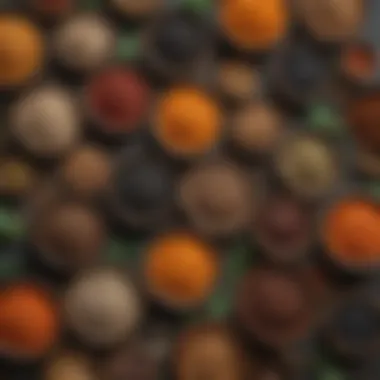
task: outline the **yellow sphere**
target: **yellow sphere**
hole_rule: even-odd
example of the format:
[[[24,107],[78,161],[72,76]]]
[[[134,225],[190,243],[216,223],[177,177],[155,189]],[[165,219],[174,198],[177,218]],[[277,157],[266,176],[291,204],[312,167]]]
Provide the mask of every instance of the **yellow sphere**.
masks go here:
[[[43,62],[44,48],[43,37],[37,28],[27,20],[21,17],[13,16],[0,16],[0,86],[15,86],[23,84],[31,78],[40,68]]]

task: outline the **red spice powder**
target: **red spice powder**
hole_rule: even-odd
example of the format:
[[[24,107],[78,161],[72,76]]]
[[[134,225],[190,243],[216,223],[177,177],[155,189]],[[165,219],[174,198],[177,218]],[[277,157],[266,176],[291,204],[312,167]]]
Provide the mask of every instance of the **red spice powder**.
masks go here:
[[[88,88],[88,104],[90,108],[90,112],[96,120],[109,132],[127,132],[133,130],[142,121],[143,117],[147,115],[147,109],[149,105],[149,98],[150,92],[148,87],[144,80],[136,73],[132,70],[117,67],[108,69],[94,77]]]

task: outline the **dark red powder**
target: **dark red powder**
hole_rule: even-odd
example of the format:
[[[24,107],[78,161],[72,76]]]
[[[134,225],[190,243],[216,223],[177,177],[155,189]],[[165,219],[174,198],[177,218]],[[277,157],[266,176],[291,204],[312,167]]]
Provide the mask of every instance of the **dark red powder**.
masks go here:
[[[380,148],[380,92],[377,91],[372,93],[368,93],[356,99],[352,100],[348,106],[347,113],[347,120],[352,132],[358,143],[367,148],[378,151]]]
[[[96,121],[100,123],[103,129],[110,133],[128,132],[135,129],[147,114],[149,104],[150,92],[148,87],[144,80],[135,72],[130,69],[116,67],[107,69],[93,78],[88,89],[88,104],[90,108],[90,112]]]
[[[296,203],[289,199],[285,198],[275,198],[263,209],[263,213],[260,217],[260,224],[264,230],[274,238],[281,240],[286,240],[303,236],[309,225],[308,220],[308,215],[304,213],[302,209]]]
[[[34,7],[37,11],[47,15],[60,15],[66,13],[72,9],[74,4],[74,0],[34,0],[33,5],[34,3]]]

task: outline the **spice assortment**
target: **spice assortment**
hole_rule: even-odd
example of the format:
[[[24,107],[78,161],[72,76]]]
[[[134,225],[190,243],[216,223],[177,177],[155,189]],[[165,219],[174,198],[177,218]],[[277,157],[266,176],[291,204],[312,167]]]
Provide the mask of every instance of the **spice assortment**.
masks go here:
[[[28,0],[21,2],[2,0],[0,10],[0,378],[10,380],[36,379],[53,380],[208,380],[309,379],[311,372],[316,380],[337,379],[377,378],[380,341],[380,303],[376,295],[380,270],[380,211],[379,206],[380,140],[378,74],[375,5],[361,0],[108,0]]]

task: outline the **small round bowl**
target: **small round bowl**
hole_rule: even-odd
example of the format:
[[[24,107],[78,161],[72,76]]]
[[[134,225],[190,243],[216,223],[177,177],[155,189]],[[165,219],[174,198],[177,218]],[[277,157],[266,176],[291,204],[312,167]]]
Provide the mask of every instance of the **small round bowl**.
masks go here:
[[[59,180],[69,193],[76,197],[86,200],[98,198],[105,194],[106,189],[109,184],[112,168],[111,156],[104,150],[98,147],[91,145],[84,145],[79,147],[68,156],[59,169],[58,174]]]
[[[230,127],[227,133],[227,139],[233,150],[236,154],[242,157],[257,158],[267,156],[273,152],[274,148],[278,146],[278,143],[283,136],[284,132],[284,121],[282,116],[275,107],[268,103],[260,101],[252,101],[241,107],[231,114]]]
[[[104,68],[93,75],[85,89],[83,97],[83,103],[86,115],[95,133],[107,141],[123,143],[126,137],[130,136],[140,129],[149,119],[145,116],[150,113],[150,104],[152,97],[151,90],[144,78],[132,67],[126,67],[118,65],[112,65]]]
[[[153,115],[151,123],[151,131],[153,136],[160,146],[169,156],[182,160],[193,161],[205,156],[214,150],[222,138],[223,132],[223,115],[218,101],[214,98],[204,89],[193,85],[175,85],[159,96],[153,111]]]
[[[134,284],[127,274],[116,269],[105,267],[99,267],[90,269],[81,273],[71,282],[66,290],[63,300],[63,310],[64,322],[68,329],[85,345],[96,350],[106,350],[125,342],[136,330],[143,314],[142,300]]]
[[[69,152],[79,141],[81,137],[81,130],[80,126],[81,122],[80,114],[72,94],[66,88],[52,84],[44,84],[22,95],[18,101],[11,107],[9,119],[10,127],[10,133],[15,140],[28,152],[35,157],[50,159],[60,158]]]
[[[362,21],[365,8],[362,1],[354,0],[341,0],[337,1],[325,0],[293,0],[296,16],[301,23],[305,25],[311,35],[318,41],[328,43],[339,43],[344,42],[356,35],[360,27]],[[341,12],[343,8],[345,11]]]
[[[187,328],[181,333],[174,348],[173,362],[174,370],[177,379],[194,379],[203,375],[212,378],[236,380],[244,378],[247,373],[247,359],[244,353],[232,331],[229,330],[227,326],[222,324],[209,322],[194,325]]]
[[[306,336],[314,321],[314,312],[313,301],[309,295],[309,285],[298,274],[271,268],[254,268],[244,276],[238,289],[235,306],[235,317],[241,328],[252,338],[257,340],[269,348],[280,351],[297,341]]]
[[[366,361],[377,353],[380,348],[380,311],[365,294],[357,294],[342,303],[328,321],[323,333],[324,343],[338,356],[351,362]]]
[[[313,49],[310,45],[309,41],[296,40],[288,39],[281,44],[270,60],[269,69],[269,90],[283,103],[297,109],[302,108],[313,100],[321,90],[328,73],[328,62],[325,54],[317,48]]]
[[[47,289],[39,284],[31,282],[18,282],[9,283],[1,290],[0,297],[0,303],[2,312],[0,318],[0,328],[1,332],[0,341],[0,354],[5,357],[17,362],[30,362],[37,361],[44,357],[57,343],[60,332],[60,326],[58,306]]]
[[[97,212],[90,207],[74,201],[61,201],[51,205],[50,209],[35,219],[31,221],[29,236],[29,241],[32,246],[36,248],[39,258],[48,265],[65,273],[73,274],[80,270],[93,265],[100,260],[101,252],[104,247],[106,242],[107,230],[104,220],[99,216]]]
[[[316,222],[314,216],[313,210],[294,197],[286,193],[272,193],[265,196],[260,205],[256,217],[252,226],[252,243],[258,245],[261,252],[265,259],[276,265],[299,265],[306,262],[310,257],[315,240],[314,231]]]
[[[217,71],[215,77],[215,82],[216,91],[227,106],[232,106],[233,108],[237,108],[253,100],[256,100],[262,96],[263,86],[259,72],[242,60],[234,59],[226,59],[217,64]]]
[[[174,174],[172,168],[168,164],[157,157],[150,156],[140,146],[135,146],[123,150],[117,158],[116,161],[107,193],[106,203],[111,217],[119,224],[124,227],[139,230],[153,230],[160,229],[171,224],[174,209],[173,204],[173,198]]]
[[[378,233],[380,226],[380,215],[377,205],[373,203],[366,197],[357,193],[350,193],[331,201],[324,210],[321,215],[320,226],[320,239],[326,257],[329,262],[341,272],[354,276],[365,277],[370,276],[378,272],[380,267],[380,258],[375,256],[377,245],[372,239],[378,237]],[[334,246],[331,246],[332,238],[327,236],[328,232],[327,222],[333,227],[333,222],[342,221],[347,220],[342,226],[343,230],[339,230],[340,237],[345,236],[351,239],[344,243],[335,241]],[[343,247],[347,247],[352,257],[350,258],[338,252]],[[366,251],[370,250],[372,253],[367,255]],[[337,208],[334,214],[333,212],[335,207]],[[373,248],[368,244],[374,244]],[[365,223],[369,223],[367,228]]]
[[[202,239],[187,231],[173,231],[159,235],[151,241],[146,248],[142,264],[142,275],[145,289],[150,297],[160,305],[170,310],[185,313],[198,308],[202,305],[215,288],[220,272],[220,260],[214,248]]]
[[[116,33],[111,25],[104,19],[95,13],[79,13],[70,18],[59,27],[53,36],[52,43],[52,55],[61,68],[63,68],[69,72],[84,75],[90,74],[104,66],[113,60],[115,55],[116,41]]]
[[[284,186],[292,192],[296,196],[307,201],[317,201],[323,199],[332,194],[339,184],[340,176],[340,162],[334,149],[322,139],[312,134],[295,133],[291,133],[282,140],[273,155],[273,170]]]
[[[42,380],[71,380],[74,372],[77,380],[84,380],[95,377],[96,372],[95,365],[90,359],[90,358],[81,352],[69,351],[65,350],[53,355],[46,363],[42,371]]]
[[[245,230],[248,226],[256,207],[255,190],[252,185],[249,176],[238,167],[230,163],[226,160],[216,160],[214,161],[204,162],[196,166],[183,176],[178,185],[178,204],[193,227],[201,234],[212,237],[222,237],[235,235]]]
[[[110,354],[99,366],[99,376],[100,380],[117,380],[121,378],[136,378],[140,380],[156,380],[159,374],[159,363],[147,350],[144,344],[139,341],[132,341],[132,342]]]
[[[0,90],[8,90],[17,89],[31,82],[34,77],[40,72],[44,64],[45,56],[45,42],[41,31],[34,25],[22,17],[18,16],[3,14],[0,18],[0,34],[4,37],[2,40],[2,64],[0,78]]]
[[[188,81],[193,82],[198,76],[203,64],[213,60],[212,54],[210,54],[210,45],[212,45],[213,37],[212,29],[200,18],[190,12],[179,10],[162,13],[151,25],[147,30],[143,39],[143,65],[150,74],[161,82],[175,82]]]
[[[288,8],[285,1],[281,0],[271,0],[264,4],[259,0],[255,0],[247,2],[243,0],[229,0],[217,3],[217,19],[219,28],[224,37],[235,47],[239,50],[248,51],[264,51],[272,49],[284,36],[287,30],[289,21]]]

